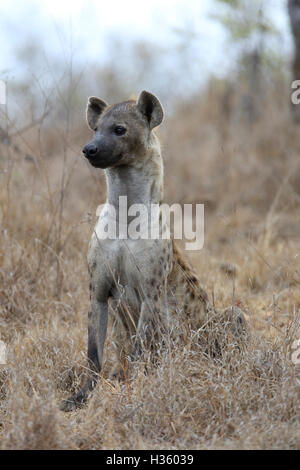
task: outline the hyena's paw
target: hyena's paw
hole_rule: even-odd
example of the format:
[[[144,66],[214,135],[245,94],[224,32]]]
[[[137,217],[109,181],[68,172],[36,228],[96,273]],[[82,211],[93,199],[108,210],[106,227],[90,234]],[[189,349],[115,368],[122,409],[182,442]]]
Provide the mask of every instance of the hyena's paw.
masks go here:
[[[84,397],[81,395],[75,395],[65,400],[62,400],[60,404],[59,403],[59,408],[61,411],[68,412],[73,411],[79,408],[82,408],[86,402],[87,401],[86,397]]]

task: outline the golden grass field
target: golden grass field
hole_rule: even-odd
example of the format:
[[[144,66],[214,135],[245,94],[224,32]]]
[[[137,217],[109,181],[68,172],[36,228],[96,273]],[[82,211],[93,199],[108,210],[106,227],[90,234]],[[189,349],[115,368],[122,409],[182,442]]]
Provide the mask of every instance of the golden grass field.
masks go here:
[[[300,252],[300,129],[291,121],[286,96],[275,94],[266,98],[262,114],[251,127],[236,112],[227,116],[222,107],[221,90],[212,84],[203,94],[188,101],[167,118],[159,131],[165,160],[165,201],[184,203],[205,203],[205,243],[203,251],[185,253],[197,270],[211,301],[220,309],[235,303],[246,313],[251,337],[240,352],[229,345],[221,358],[210,358],[192,338],[185,344],[171,343],[168,350],[161,350],[157,364],[147,364],[147,375],[141,367],[127,383],[109,382],[107,376],[112,347],[110,334],[106,343],[103,376],[87,405],[82,409],[66,414],[58,409],[59,401],[78,388],[86,370],[87,318],[89,295],[86,255],[97,206],[105,200],[105,181],[102,170],[90,168],[81,155],[81,148],[90,138],[82,110],[81,126],[39,125],[0,144],[0,337],[8,346],[9,365],[0,368],[0,449],[300,449],[299,389],[296,379],[300,372],[291,359],[292,342],[299,338],[300,286],[299,256]],[[17,132],[12,123],[8,122],[8,131]]]

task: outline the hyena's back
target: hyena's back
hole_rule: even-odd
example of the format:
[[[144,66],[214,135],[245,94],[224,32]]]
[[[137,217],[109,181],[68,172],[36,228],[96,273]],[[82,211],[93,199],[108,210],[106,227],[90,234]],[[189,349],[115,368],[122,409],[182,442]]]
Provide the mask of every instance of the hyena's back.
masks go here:
[[[205,291],[202,287],[199,279],[196,273],[187,262],[175,242],[173,240],[173,263],[172,270],[168,279],[168,301],[169,305],[175,305],[181,311],[182,315],[187,320],[192,320],[195,326],[199,325],[199,328],[207,319],[207,315],[210,309],[208,297]]]

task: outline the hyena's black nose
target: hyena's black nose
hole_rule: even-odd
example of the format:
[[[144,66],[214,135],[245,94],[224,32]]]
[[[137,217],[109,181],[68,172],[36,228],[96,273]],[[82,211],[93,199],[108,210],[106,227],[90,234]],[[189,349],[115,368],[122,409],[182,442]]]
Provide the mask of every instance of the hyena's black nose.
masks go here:
[[[97,154],[98,150],[97,146],[93,143],[89,143],[82,149],[83,153],[87,158],[95,156]]]

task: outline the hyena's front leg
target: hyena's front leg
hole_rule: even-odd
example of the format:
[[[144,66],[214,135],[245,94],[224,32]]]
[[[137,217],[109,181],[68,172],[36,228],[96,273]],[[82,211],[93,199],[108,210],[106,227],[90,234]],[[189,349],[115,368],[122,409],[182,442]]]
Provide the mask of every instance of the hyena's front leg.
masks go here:
[[[136,333],[136,337],[134,343],[132,353],[130,357],[130,362],[136,362],[141,356],[144,351],[149,349],[155,340],[156,336],[158,335],[162,325],[161,320],[162,320],[161,315],[162,304],[161,299],[158,295],[155,295],[155,300],[152,298],[147,299],[147,301],[142,302],[140,318],[139,319]]]
[[[83,386],[78,393],[61,403],[60,409],[64,411],[71,411],[78,407],[82,406],[87,400],[89,392],[92,391],[96,384],[101,370],[104,345],[106,336],[108,313],[108,304],[107,299],[104,301],[100,301],[92,297],[91,302],[91,309],[89,313],[88,340],[88,352],[89,374]]]
[[[168,320],[167,295],[168,264],[164,263],[164,270],[160,265],[156,269],[159,274],[159,278],[152,277],[147,284],[146,282],[141,290],[144,296],[141,306],[141,312],[137,327],[136,336],[133,347],[132,353],[130,357],[131,362],[137,361],[144,351],[150,348],[154,343],[159,333],[163,331],[167,325],[166,321]]]

